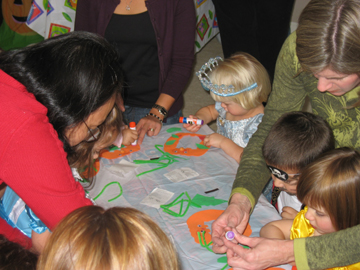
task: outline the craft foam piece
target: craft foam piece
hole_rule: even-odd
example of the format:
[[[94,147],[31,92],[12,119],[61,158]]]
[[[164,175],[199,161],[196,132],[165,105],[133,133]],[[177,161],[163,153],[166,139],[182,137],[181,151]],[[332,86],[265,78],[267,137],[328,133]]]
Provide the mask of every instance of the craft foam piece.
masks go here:
[[[197,156],[201,156],[205,154],[208,150],[209,148],[204,145],[203,142],[206,136],[201,134],[191,133],[175,133],[177,134],[172,134],[170,138],[165,142],[164,147],[164,151],[173,155]],[[181,148],[176,148],[180,140],[186,136],[197,137],[201,140],[201,144],[196,144],[197,148],[196,149],[180,147]]]
[[[100,157],[103,158],[110,159],[114,159],[126,156],[127,155],[131,154],[140,150],[140,145],[135,145],[123,146],[120,148],[116,147],[116,146],[111,148],[108,150],[102,150],[100,153]]]

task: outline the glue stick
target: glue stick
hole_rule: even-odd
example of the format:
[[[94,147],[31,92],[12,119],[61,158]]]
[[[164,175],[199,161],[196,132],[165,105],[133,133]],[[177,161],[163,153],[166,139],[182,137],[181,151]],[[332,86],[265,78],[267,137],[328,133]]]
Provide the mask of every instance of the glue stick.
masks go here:
[[[136,130],[136,123],[134,122],[130,122],[129,125],[130,129],[132,130]],[[130,144],[132,145],[137,145],[137,140],[136,140],[132,143]]]
[[[185,123],[195,125],[193,124],[198,125],[203,125],[204,123],[204,121],[200,119],[193,119],[184,117],[180,117],[179,119],[179,123]]]

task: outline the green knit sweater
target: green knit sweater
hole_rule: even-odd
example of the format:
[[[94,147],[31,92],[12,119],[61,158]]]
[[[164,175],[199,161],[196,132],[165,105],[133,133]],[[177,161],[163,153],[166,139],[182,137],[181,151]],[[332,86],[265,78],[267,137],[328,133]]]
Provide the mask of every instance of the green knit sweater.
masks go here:
[[[339,97],[326,93],[322,93],[317,90],[317,80],[311,73],[299,72],[300,66],[296,53],[296,34],[295,32],[287,38],[279,55],[276,67],[275,78],[272,91],[267,104],[262,122],[259,126],[257,132],[253,135],[244,151],[231,194],[240,193],[246,195],[254,206],[263,188],[270,177],[269,173],[262,155],[262,145],[271,127],[280,116],[286,112],[302,110],[307,95],[310,99],[314,115],[318,115],[327,120],[333,131],[337,147],[349,146],[360,150],[360,108],[345,109],[356,102],[359,98],[357,94],[360,90],[360,86]],[[297,268],[301,270],[308,269],[322,269],[352,264],[360,261],[360,224],[347,230],[319,237],[296,239],[294,243],[294,249]]]

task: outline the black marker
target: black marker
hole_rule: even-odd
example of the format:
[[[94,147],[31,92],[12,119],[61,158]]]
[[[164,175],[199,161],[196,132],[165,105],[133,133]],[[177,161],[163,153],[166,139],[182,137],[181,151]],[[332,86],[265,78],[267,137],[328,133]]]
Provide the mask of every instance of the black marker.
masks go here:
[[[214,192],[220,190],[218,188],[211,190],[203,192],[206,194]]]

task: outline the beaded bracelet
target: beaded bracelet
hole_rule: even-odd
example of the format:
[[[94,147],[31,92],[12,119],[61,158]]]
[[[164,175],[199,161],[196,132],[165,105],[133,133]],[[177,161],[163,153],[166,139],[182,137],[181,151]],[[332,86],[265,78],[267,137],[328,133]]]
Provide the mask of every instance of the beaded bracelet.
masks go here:
[[[161,118],[156,115],[152,113],[149,113],[145,116],[150,116],[154,117],[160,121],[161,123],[162,124],[163,124],[163,120]]]
[[[168,113],[168,112],[164,107],[157,104],[155,104],[151,107],[157,109],[160,114],[164,116],[164,118],[166,118]]]

